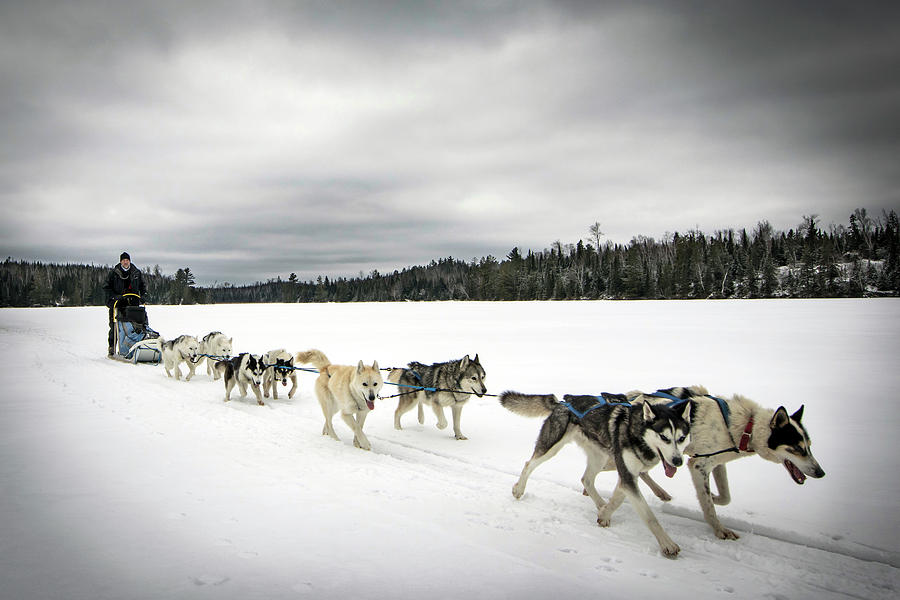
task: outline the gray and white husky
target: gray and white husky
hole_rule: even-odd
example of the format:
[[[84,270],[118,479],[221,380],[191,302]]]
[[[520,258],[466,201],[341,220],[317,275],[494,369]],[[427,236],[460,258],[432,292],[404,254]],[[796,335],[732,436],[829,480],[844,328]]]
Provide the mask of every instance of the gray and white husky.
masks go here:
[[[203,337],[201,341],[199,354],[206,355],[206,359],[207,375],[212,375],[214,380],[218,380],[220,376],[215,369],[215,363],[221,360],[230,360],[232,351],[232,342],[233,338],[226,337],[222,332],[216,331],[209,333]]]
[[[826,474],[812,454],[810,436],[801,421],[804,407],[789,415],[783,405],[776,410],[764,408],[744,397],[736,394],[726,399],[712,397],[703,386],[693,386],[689,388],[679,387],[661,390],[655,394],[643,394],[634,398],[656,403],[670,402],[665,396],[690,400],[693,405],[691,421],[691,442],[685,452],[691,456],[688,464],[699,503],[707,522],[720,539],[738,539],[738,534],[722,525],[716,513],[715,505],[727,505],[731,500],[725,464],[736,459],[755,455],[772,462],[783,464],[793,480],[798,484],[803,484],[807,476],[820,479]],[[717,495],[712,495],[709,477],[711,473],[716,483]],[[653,485],[648,476],[644,480]]]
[[[400,421],[402,415],[418,404],[418,419],[420,424],[424,424],[423,403],[431,405],[438,421],[436,426],[441,430],[447,427],[447,421],[443,409],[449,405],[453,418],[453,428],[456,439],[461,440],[468,439],[462,433],[460,427],[462,408],[473,394],[481,398],[487,391],[485,384],[486,374],[477,354],[473,360],[467,355],[461,359],[427,365],[417,362],[411,362],[404,368],[393,369],[388,376],[388,382],[399,385],[400,400],[394,415],[394,425],[397,430],[402,429]],[[415,388],[433,388],[436,392],[429,389],[419,389]]]
[[[160,339],[160,346],[165,370],[169,378],[173,376],[171,371],[174,370],[174,376],[176,380],[181,380],[181,372],[179,366],[181,362],[185,362],[189,371],[184,381],[188,381],[194,376],[196,367],[200,359],[199,354],[200,343],[194,336],[182,335],[174,339],[167,341]]]
[[[263,390],[263,395],[268,399],[270,387],[274,399],[278,399],[277,390],[277,385],[279,382],[285,387],[288,381],[292,381],[292,386],[288,394],[289,399],[293,397],[297,387],[297,375],[294,369],[294,355],[283,349],[269,351],[263,355],[263,361],[265,365],[262,382]]]
[[[240,386],[241,397],[245,397],[248,385],[253,391],[259,405],[264,405],[261,394],[260,389],[264,366],[261,356],[246,353],[242,353],[229,360],[218,361],[215,366],[217,372],[224,377],[225,391],[225,402],[230,401],[230,393],[236,385]]]
[[[598,524],[607,527],[614,512],[627,497],[640,517],[656,538],[664,555],[675,558],[681,549],[663,529],[647,504],[637,485],[638,476],[662,461],[668,477],[683,463],[682,455],[689,442],[691,431],[690,406],[687,402],[679,409],[647,403],[625,404],[625,396],[608,394],[601,396],[565,395],[563,404],[553,395],[528,395],[507,391],[500,395],[500,403],[513,413],[532,417],[545,416],[532,457],[527,461],[512,491],[516,498],[522,498],[529,475],[540,465],[554,456],[567,444],[574,440],[587,454],[587,467],[581,482],[598,509]],[[597,472],[605,468],[609,462],[614,464],[620,478],[609,501],[605,503],[593,486]]]

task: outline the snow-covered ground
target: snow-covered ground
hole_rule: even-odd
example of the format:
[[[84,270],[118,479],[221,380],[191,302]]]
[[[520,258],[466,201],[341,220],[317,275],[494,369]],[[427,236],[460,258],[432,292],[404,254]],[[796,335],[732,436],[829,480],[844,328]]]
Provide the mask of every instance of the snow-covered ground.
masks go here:
[[[510,414],[489,397],[472,400],[463,412],[463,442],[436,428],[430,410],[424,427],[408,412],[403,431],[393,430],[394,399],[380,402],[365,425],[374,451],[357,450],[343,421],[335,420],[341,443],[321,436],[322,416],[313,394],[314,375],[301,373],[299,394],[257,406],[252,397],[223,403],[224,386],[201,372],[191,383],[167,378],[162,367],[118,363],[105,358],[106,309],[0,309],[2,384],[0,424],[0,597],[12,599],[255,598],[640,598],[896,598],[900,587],[900,535],[898,466],[900,300],[479,303],[149,306],[151,325],[167,337],[221,330],[234,337],[235,351],[321,348],[336,364],[377,359],[382,366],[438,361],[478,353],[488,373],[489,391],[589,393],[704,383],[716,395],[743,393],[765,406],[807,407],[803,417],[826,477],[797,487],[783,467],[752,456],[729,466],[733,501],[718,513],[743,536],[737,541],[719,541],[701,518],[686,469],[672,479],[653,473],[676,498],[666,505],[647,494],[653,511],[683,551],[675,561],[662,557],[655,540],[627,503],[616,514],[610,529],[598,528],[592,502],[581,494],[582,453],[574,445],[535,472],[521,501],[509,492],[530,453],[540,422]],[[600,474],[596,487],[607,496],[615,484],[614,474]]]

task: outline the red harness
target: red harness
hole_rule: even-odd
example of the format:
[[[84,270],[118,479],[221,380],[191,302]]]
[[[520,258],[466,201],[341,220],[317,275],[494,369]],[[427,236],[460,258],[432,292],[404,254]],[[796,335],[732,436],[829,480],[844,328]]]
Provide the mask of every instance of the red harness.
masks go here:
[[[741,452],[752,452],[752,450],[749,450],[749,445],[752,435],[752,430],[754,423],[752,416],[746,426],[741,436],[738,448]]]

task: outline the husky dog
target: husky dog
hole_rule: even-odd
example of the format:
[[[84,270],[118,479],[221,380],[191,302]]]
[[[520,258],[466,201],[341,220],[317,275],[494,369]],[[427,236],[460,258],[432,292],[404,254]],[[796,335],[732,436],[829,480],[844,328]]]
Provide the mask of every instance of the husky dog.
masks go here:
[[[450,405],[453,418],[453,429],[457,440],[467,440],[460,430],[461,410],[473,393],[480,398],[487,392],[484,382],[486,375],[477,355],[473,360],[467,355],[461,359],[427,365],[416,362],[409,362],[406,368],[393,369],[388,376],[388,382],[401,385],[401,394],[398,406],[394,414],[394,429],[402,429],[400,421],[402,415],[418,404],[418,419],[420,424],[424,424],[423,403],[431,404],[438,421],[437,426],[441,430],[448,426],[443,408]],[[438,391],[426,389],[414,390],[418,388],[433,388]]]
[[[725,463],[740,458],[755,455],[772,462],[783,464],[793,480],[802,485],[807,477],[823,478],[825,473],[812,454],[809,435],[801,422],[804,406],[790,416],[783,406],[775,410],[763,408],[751,400],[736,394],[730,399],[715,399],[701,385],[688,388],[678,387],[661,390],[655,394],[644,394],[637,398],[656,403],[671,402],[666,396],[690,400],[693,406],[691,442],[685,452],[691,456],[688,463],[698,500],[706,520],[719,539],[738,539],[738,534],[722,525],[716,514],[715,505],[726,505],[731,501]],[[718,494],[713,497],[709,480],[710,472],[714,478]],[[720,407],[719,400],[725,404]]]
[[[263,361],[265,368],[262,381],[263,391],[263,395],[268,398],[270,387],[274,399],[278,399],[277,390],[277,384],[280,382],[283,386],[287,385],[288,380],[292,381],[292,386],[288,394],[289,399],[293,397],[297,387],[297,376],[294,368],[294,356],[283,349],[279,349],[270,351],[263,355]]]
[[[564,403],[559,403],[554,395],[526,395],[508,391],[500,395],[500,403],[510,411],[525,416],[545,416],[531,459],[526,462],[519,479],[511,491],[517,499],[523,495],[528,477],[537,467],[557,454],[568,443],[574,440],[587,454],[587,468],[581,482],[598,509],[598,524],[607,527],[614,512],[627,497],[640,517],[656,538],[664,555],[668,557],[676,557],[681,549],[663,529],[651,511],[637,485],[637,477],[661,461],[670,478],[683,461],[682,454],[689,442],[690,428],[690,402],[678,409],[647,403],[627,404],[623,395],[584,396],[564,395]],[[620,478],[609,502],[605,503],[594,487],[594,480],[598,471],[603,468],[612,461]]]
[[[199,354],[206,355],[207,375],[212,375],[215,380],[219,380],[220,374],[215,369],[215,363],[221,360],[230,360],[232,351],[232,338],[228,338],[221,332],[215,331],[204,336],[201,341]]]
[[[355,366],[332,365],[327,357],[319,350],[313,349],[297,353],[296,362],[302,364],[312,364],[321,372],[315,383],[315,391],[325,418],[322,434],[339,440],[332,423],[333,416],[339,411],[343,420],[354,432],[354,446],[366,450],[371,450],[371,444],[363,432],[363,427],[369,412],[374,409],[374,401],[383,382],[377,361],[371,366],[365,366],[362,360]]]
[[[185,377],[185,381],[189,381],[195,374],[196,366],[200,359],[199,354],[200,343],[195,337],[187,335],[182,335],[172,340],[166,341],[160,339],[161,352],[166,372],[169,377],[173,376],[171,372],[174,369],[176,381],[182,378],[179,366],[181,362],[185,362],[189,371],[188,375]]]
[[[226,395],[224,399],[227,403],[230,399],[230,394],[236,384],[240,386],[241,396],[245,398],[248,384],[253,391],[260,406],[264,405],[260,391],[260,387],[264,369],[264,365],[261,356],[246,353],[242,353],[237,356],[228,360],[218,361],[215,366],[216,370],[224,379]]]

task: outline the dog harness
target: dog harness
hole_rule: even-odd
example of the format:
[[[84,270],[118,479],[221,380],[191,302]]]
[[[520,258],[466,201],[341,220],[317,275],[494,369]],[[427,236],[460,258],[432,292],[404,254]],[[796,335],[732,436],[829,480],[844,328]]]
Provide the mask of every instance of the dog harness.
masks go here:
[[[587,414],[600,407],[608,405],[613,406],[619,406],[632,407],[631,403],[627,402],[624,395],[603,393],[597,397],[599,401],[584,411],[580,411],[573,406],[570,402],[564,402],[560,404],[565,407],[574,415],[579,419],[583,419]]]
[[[625,400],[625,396],[620,394],[603,393],[598,397],[598,402],[583,411],[579,411],[569,402],[560,403],[565,407],[578,419],[582,419],[593,410],[606,405],[632,407],[631,403]],[[729,448],[710,453],[693,455],[694,458],[705,458],[729,452],[753,452],[749,449],[754,423],[752,416],[746,425],[738,443]],[[646,395],[671,400],[666,406],[670,408],[677,408],[690,401],[690,399],[679,398],[664,391],[659,390]],[[707,394],[706,397],[716,401],[721,413],[730,437],[730,410],[725,400]]]

